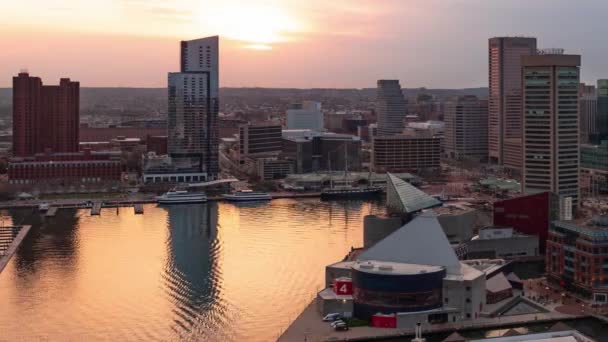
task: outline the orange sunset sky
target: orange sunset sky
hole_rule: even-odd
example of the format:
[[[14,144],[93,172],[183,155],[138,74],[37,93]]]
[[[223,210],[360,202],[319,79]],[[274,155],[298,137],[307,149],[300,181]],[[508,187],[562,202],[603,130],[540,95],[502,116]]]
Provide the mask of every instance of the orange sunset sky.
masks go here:
[[[593,82],[597,78],[608,77],[607,48],[605,38],[608,28],[605,16],[608,11],[608,1],[601,0],[249,0],[0,0],[0,47],[0,87],[11,87],[11,77],[24,67],[50,84],[57,83],[60,77],[68,77],[80,81],[82,86],[166,87],[167,72],[178,71],[179,41],[217,34],[221,36],[220,79],[222,86],[302,87],[374,87],[378,78],[399,78],[403,87],[474,87],[487,85],[487,38],[498,35],[516,35],[537,36],[540,47],[563,47],[567,52],[583,54],[583,80]]]

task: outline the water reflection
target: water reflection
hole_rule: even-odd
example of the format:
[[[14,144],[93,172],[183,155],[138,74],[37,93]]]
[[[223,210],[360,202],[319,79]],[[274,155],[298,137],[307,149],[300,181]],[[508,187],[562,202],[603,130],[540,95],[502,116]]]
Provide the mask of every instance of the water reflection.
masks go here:
[[[175,324],[172,329],[183,338],[195,335],[209,339],[214,332],[221,331],[226,320],[223,314],[225,310],[220,302],[218,293],[221,289],[221,281],[217,265],[218,254],[220,245],[217,240],[217,203],[170,206],[163,209],[167,211],[167,249],[168,253],[163,276],[165,289],[165,293],[170,299],[174,306],[172,310],[175,315],[173,320]],[[198,327],[201,322],[205,322],[205,328],[193,333],[193,327]]]
[[[15,255],[18,271],[24,271],[37,272],[36,267],[44,264],[44,260],[51,258],[61,258],[66,269],[73,267],[76,260],[78,240],[77,232],[78,224],[78,218],[74,216],[76,210],[63,210],[58,212],[57,216],[53,219],[47,219],[35,210],[30,211],[23,211],[11,214],[12,222],[31,225],[32,229],[27,237],[29,243],[25,242]]]
[[[383,212],[382,204],[365,202],[324,202],[314,199],[286,199],[257,203],[185,205],[164,207],[145,205],[145,215],[134,215],[132,208],[104,209],[100,216],[90,216],[87,210],[71,211],[63,210],[53,219],[42,219],[37,212],[12,212],[5,219],[34,226],[30,234],[0,277],[0,340],[151,340],[264,341],[274,340],[305,307],[323,284],[325,265],[343,258],[350,248],[362,245],[362,221],[364,215]]]

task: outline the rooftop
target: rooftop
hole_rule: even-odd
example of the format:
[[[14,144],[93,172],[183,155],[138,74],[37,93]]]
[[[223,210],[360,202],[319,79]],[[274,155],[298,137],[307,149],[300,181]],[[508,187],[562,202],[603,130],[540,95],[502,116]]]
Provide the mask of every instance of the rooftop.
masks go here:
[[[505,191],[519,191],[521,188],[521,184],[515,180],[511,179],[505,179],[493,177],[488,177],[480,180],[479,183],[480,185],[485,187],[494,188],[498,190]]]
[[[495,293],[507,290],[513,288],[508,280],[504,275],[504,274],[499,272],[499,273],[494,276],[486,281],[486,289],[491,292]]]
[[[433,208],[432,211],[435,213],[439,216],[444,215],[457,215],[462,214],[468,212],[475,211],[475,209],[467,206],[466,204],[462,203],[448,203],[450,204],[445,204],[442,206]]]
[[[325,300],[352,300],[354,296],[350,295],[340,295],[336,294],[332,288],[327,288],[321,291],[320,291],[318,295]]]
[[[592,240],[608,240],[608,216],[604,215],[605,216],[596,216],[590,219],[586,218],[564,221],[553,221],[553,225],[558,228],[565,229],[580,234],[585,235]]]
[[[329,177],[338,177],[333,180],[344,180],[345,175],[343,171],[337,171],[335,172],[320,172],[300,174],[291,174],[286,177],[286,181],[313,182],[320,182],[329,181]],[[346,180],[351,181],[356,181],[360,179],[367,179],[370,177],[370,173],[366,172],[349,172],[346,176]],[[384,173],[371,173],[371,180],[375,182],[387,182],[387,175]],[[398,173],[400,174],[395,174],[397,178],[412,181],[417,179],[416,176],[409,173]]]
[[[495,271],[506,265],[508,262],[502,259],[474,259],[472,260],[468,260],[462,261],[462,263],[474,268],[486,274],[490,274]]]
[[[440,206],[442,202],[419,189],[393,174],[388,173],[387,196],[387,205],[391,211],[402,213],[412,213],[428,208]]]
[[[375,261],[422,265],[441,266],[445,268],[448,274],[462,276],[462,267],[441,226],[435,214],[431,213],[425,213],[420,215],[405,225],[374,245],[357,257],[359,261]]]
[[[369,260],[364,261],[358,261],[353,265],[353,269],[369,273],[389,275],[410,275],[424,273],[430,273],[441,272],[445,268],[441,266],[436,266],[415,264],[411,264],[392,262]]]

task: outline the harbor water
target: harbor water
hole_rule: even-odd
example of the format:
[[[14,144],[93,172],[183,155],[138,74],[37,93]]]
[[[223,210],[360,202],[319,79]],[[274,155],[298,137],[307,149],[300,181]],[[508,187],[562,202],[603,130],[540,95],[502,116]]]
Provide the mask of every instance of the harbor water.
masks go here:
[[[308,304],[324,283],[324,265],[343,259],[351,248],[362,245],[362,223],[364,215],[383,213],[381,203],[360,201],[322,202],[317,199],[281,199],[263,203],[215,203],[167,206],[145,205],[145,215],[135,215],[132,208],[102,209],[100,216],[91,216],[88,210],[60,210],[55,218],[44,218],[34,210],[3,211],[3,224],[32,224],[32,229],[0,277],[0,341],[27,340],[65,341],[72,340],[98,340],[133,341],[139,340],[274,341]]]

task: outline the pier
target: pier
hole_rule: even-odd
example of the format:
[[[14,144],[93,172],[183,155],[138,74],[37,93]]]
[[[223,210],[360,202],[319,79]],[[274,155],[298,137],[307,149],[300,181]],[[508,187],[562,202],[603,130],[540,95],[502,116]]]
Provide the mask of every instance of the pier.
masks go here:
[[[101,210],[102,206],[102,203],[100,202],[95,202],[92,207],[91,210],[90,214],[93,215],[100,215]]]
[[[135,203],[137,204],[134,204],[134,213],[137,214],[143,214],[144,212],[144,208],[143,204],[139,203]]]
[[[12,226],[0,227],[0,274],[8,263],[12,257],[23,240],[29,232],[31,226],[27,225],[22,226]]]
[[[45,217],[52,217],[56,216],[57,212],[59,208],[57,207],[50,207],[45,214]]]

